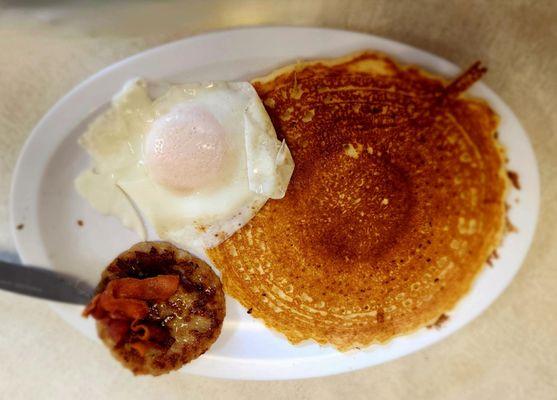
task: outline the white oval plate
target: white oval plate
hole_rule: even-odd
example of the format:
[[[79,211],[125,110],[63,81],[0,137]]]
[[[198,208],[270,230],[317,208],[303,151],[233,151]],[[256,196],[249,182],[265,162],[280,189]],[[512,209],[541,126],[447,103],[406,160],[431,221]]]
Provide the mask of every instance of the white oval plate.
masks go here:
[[[73,190],[73,179],[90,163],[87,154],[78,147],[76,140],[90,121],[129,78],[141,76],[151,80],[190,81],[219,80],[245,80],[265,74],[277,67],[300,60],[338,56],[364,49],[375,49],[391,55],[402,62],[414,64],[447,77],[453,77],[459,73],[459,68],[449,62],[426,52],[392,41],[365,34],[326,29],[283,27],[266,27],[221,31],[188,38],[147,51],[110,66],[81,83],[58,102],[43,118],[32,132],[23,149],[15,170],[11,195],[12,227],[24,223],[24,229],[13,231],[17,248],[23,262],[71,272],[95,283],[101,271],[113,257],[140,239],[135,234],[123,228],[116,219],[99,215]],[[280,335],[265,328],[262,323],[250,317],[235,300],[227,298],[227,314],[221,336],[210,350],[196,361],[182,368],[183,372],[214,377],[240,379],[289,379],[329,375],[379,364],[421,349],[448,336],[476,317],[499,296],[519,269],[532,240],[539,208],[539,178],[534,154],[526,134],[515,116],[499,97],[480,82],[473,87],[471,94],[487,99],[501,117],[500,138],[508,152],[509,168],[519,173],[522,186],[521,191],[511,190],[508,201],[512,207],[508,216],[519,231],[506,237],[492,268],[485,268],[469,293],[450,314],[450,320],[439,330],[425,328],[413,334],[397,338],[386,345],[376,345],[364,350],[340,353],[331,348],[309,343],[293,346]],[[67,322],[91,338],[96,338],[93,321],[81,318],[81,307],[51,303],[54,310]],[[76,220],[84,220],[84,226],[79,227]]]

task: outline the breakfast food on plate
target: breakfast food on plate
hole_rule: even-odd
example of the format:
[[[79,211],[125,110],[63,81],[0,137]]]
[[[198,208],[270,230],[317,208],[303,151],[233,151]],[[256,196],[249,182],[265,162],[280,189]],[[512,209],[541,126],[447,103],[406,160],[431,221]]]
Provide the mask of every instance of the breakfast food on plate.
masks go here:
[[[268,201],[253,219],[226,241],[207,252],[222,274],[224,289],[269,326],[281,332],[293,343],[309,339],[345,350],[388,340],[432,323],[451,309],[469,289],[474,279],[501,240],[505,226],[505,200],[507,185],[504,156],[495,138],[499,118],[485,102],[463,96],[463,92],[486,72],[477,64],[451,83],[413,67],[402,67],[380,53],[366,52],[338,59],[301,63],[285,67],[252,82],[270,115],[279,139],[287,141],[296,165],[286,196],[281,201]]]
[[[144,80],[132,80],[114,98],[110,108],[98,117],[80,139],[80,144],[90,153],[94,165],[76,179],[76,189],[100,212],[118,217],[124,225],[137,231],[145,239],[145,232],[141,216],[153,227],[160,239],[170,241],[184,248],[195,251],[218,244],[246,223],[270,197],[276,199],[283,197],[294,167],[287,144],[277,140],[273,126],[256,92],[248,82],[230,82],[194,83],[168,86],[164,94],[154,99],[149,95],[149,87]]]
[[[223,289],[269,326],[283,333],[293,344],[309,339],[344,350],[380,343],[425,326],[440,326],[500,243],[506,226],[505,200],[508,183],[504,153],[496,140],[497,116],[486,102],[464,96],[464,92],[486,72],[478,62],[451,83],[413,67],[403,67],[380,53],[365,52],[337,59],[297,63],[253,81],[168,85],[163,95],[151,97],[145,80],[131,80],[113,100],[111,107],[92,123],[80,142],[93,158],[93,167],[76,179],[76,188],[100,212],[119,217],[123,224],[145,235],[142,216],[161,238],[192,250],[205,252],[222,272]],[[162,374],[200,356],[218,337],[224,315],[224,298],[220,282],[208,265],[169,244],[145,242],[120,255],[104,272],[97,294],[84,313],[97,319],[99,334],[118,359],[136,373]]]
[[[218,339],[225,314],[225,300],[220,280],[206,263],[165,242],[141,242],[119,255],[104,271],[94,297],[83,313],[97,319],[97,329],[100,337],[119,361],[136,374],[160,375],[179,368],[204,353]]]

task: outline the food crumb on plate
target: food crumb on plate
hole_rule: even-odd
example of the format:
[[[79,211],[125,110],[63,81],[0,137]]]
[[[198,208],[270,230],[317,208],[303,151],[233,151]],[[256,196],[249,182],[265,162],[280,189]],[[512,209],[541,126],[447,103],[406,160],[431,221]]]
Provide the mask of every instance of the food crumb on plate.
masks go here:
[[[450,317],[446,314],[444,313],[439,316],[439,318],[432,324],[427,326],[428,329],[433,329],[431,328],[439,329],[444,325],[449,318]]]
[[[487,264],[491,267],[493,267],[493,260],[499,258],[499,254],[498,254],[497,250],[494,250],[490,255],[487,260]]]
[[[521,188],[519,178],[519,174],[513,171],[509,170],[507,172],[507,175],[513,186],[518,190],[522,189]]]

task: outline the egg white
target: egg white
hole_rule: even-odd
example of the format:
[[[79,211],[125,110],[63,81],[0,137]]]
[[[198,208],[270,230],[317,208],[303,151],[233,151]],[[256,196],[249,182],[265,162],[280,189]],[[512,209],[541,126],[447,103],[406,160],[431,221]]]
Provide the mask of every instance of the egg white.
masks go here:
[[[150,98],[147,82],[143,80],[133,80],[126,84],[120,93],[114,97],[110,108],[96,119],[80,139],[80,143],[92,157],[92,169],[83,172],[76,180],[76,190],[101,213],[115,216],[145,239],[145,230],[137,211],[162,240],[166,240],[191,251],[197,251],[218,245],[251,219],[269,198],[283,198],[294,167],[288,147],[277,139],[271,121],[253,87],[247,82],[219,82],[170,85],[166,93],[155,99]],[[145,139],[153,123],[181,105],[194,105],[207,108],[226,130],[227,152],[224,170],[217,181],[190,192],[174,192],[160,185],[150,176],[145,163]]]

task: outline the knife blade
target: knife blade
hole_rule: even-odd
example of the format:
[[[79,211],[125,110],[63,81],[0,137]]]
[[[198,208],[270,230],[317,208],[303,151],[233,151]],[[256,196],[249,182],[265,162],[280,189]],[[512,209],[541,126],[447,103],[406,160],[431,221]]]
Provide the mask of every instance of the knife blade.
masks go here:
[[[90,301],[94,293],[94,288],[89,284],[83,280],[68,274],[33,266],[29,266],[12,263],[0,260],[0,289],[16,293],[39,298],[61,302],[84,305]]]

